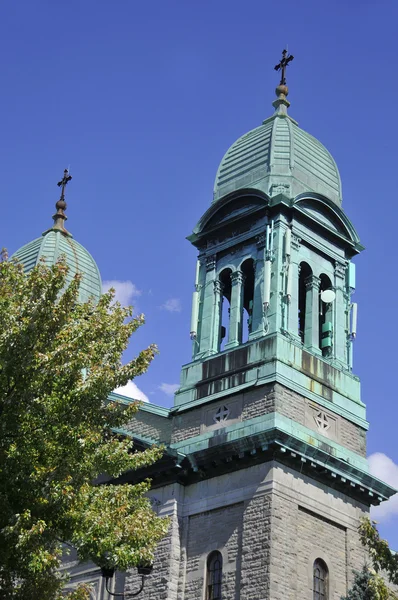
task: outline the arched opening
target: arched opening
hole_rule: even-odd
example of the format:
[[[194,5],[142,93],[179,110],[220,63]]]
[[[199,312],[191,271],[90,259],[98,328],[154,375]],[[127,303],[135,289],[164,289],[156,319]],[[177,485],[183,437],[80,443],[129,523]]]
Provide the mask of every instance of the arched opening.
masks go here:
[[[218,551],[214,551],[208,556],[207,563],[206,586],[206,600],[221,600],[222,574],[222,554]]]
[[[228,341],[230,321],[231,286],[231,269],[227,268],[222,271],[218,277],[222,287],[220,328],[219,341],[219,351],[224,350],[225,345]]]
[[[247,341],[252,330],[252,320],[254,296],[255,274],[254,259],[246,259],[241,266],[241,270],[244,276],[243,303],[243,315],[242,338],[241,342],[243,343]]]
[[[326,564],[323,560],[319,558],[315,560],[313,568],[313,600],[328,600],[328,584],[329,574],[328,569]]]
[[[319,311],[319,346],[324,356],[329,356],[332,350],[333,336],[333,303],[331,302],[327,303],[322,300],[322,292],[332,289],[332,284],[330,278],[324,274],[320,274],[320,288]]]
[[[299,266],[299,279],[298,302],[298,333],[302,343],[309,345],[312,341],[307,339],[305,334],[306,330],[306,315],[311,307],[307,306],[307,288],[308,278],[312,275],[312,271],[310,267],[306,262],[302,262]]]

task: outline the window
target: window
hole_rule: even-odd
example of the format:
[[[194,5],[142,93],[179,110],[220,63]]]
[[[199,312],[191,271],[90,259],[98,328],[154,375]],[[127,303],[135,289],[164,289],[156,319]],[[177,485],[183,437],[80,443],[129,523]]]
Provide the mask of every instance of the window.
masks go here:
[[[207,562],[207,572],[206,595],[206,600],[221,600],[222,569],[222,554],[218,551],[213,551],[209,556]]]
[[[303,344],[311,345],[310,332],[311,323],[307,323],[307,331],[306,328],[306,316],[312,308],[310,304],[310,300],[307,300],[307,281],[310,276],[311,278],[312,272],[310,267],[306,262],[302,262],[299,267],[299,280],[298,303],[298,333]],[[307,321],[311,321],[309,317]]]
[[[323,356],[329,356],[331,355],[333,339],[333,303],[326,303],[322,301],[322,297],[320,295],[319,306],[319,348],[321,349]],[[324,274],[320,274],[320,293],[333,288],[329,277]]]
[[[230,313],[231,291],[231,269],[225,269],[220,274],[219,279],[221,283],[222,289],[220,325],[219,344],[219,351],[224,350],[225,345],[228,341],[229,337]]]
[[[242,343],[248,341],[252,328],[252,318],[254,298],[255,276],[254,259],[246,259],[241,266],[241,270],[244,276],[244,281],[243,304],[244,314],[242,332]]]
[[[314,563],[313,572],[313,600],[328,600],[328,569],[324,561],[320,559],[316,559]]]

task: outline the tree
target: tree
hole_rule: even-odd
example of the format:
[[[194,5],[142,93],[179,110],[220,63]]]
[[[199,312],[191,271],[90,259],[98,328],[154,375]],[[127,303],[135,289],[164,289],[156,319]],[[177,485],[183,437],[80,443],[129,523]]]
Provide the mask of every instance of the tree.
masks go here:
[[[80,276],[76,276],[70,285],[66,285],[67,267],[63,259],[51,267],[40,264],[24,275],[21,265],[7,260],[4,254],[0,269],[0,594],[3,600],[29,600],[38,597],[48,600],[60,598],[64,581],[57,570],[65,543],[73,544],[81,560],[92,560],[100,566],[127,568],[152,561],[154,549],[167,530],[168,521],[155,516],[145,495],[150,486],[149,480],[133,485],[93,485],[100,473],[113,478],[128,470],[150,465],[160,457],[162,449],[152,448],[142,452],[133,452],[131,441],[117,437],[113,432],[129,420],[139,407],[136,402],[127,407],[107,400],[111,391],[146,371],[156,351],[152,345],[125,366],[120,359],[132,335],[144,322],[143,315],[133,318],[131,309],[114,302],[112,292],[103,295],[98,304],[78,302]],[[85,598],[88,592],[82,588],[74,597]]]
[[[381,570],[385,572],[390,580],[394,585],[398,585],[398,554],[394,552],[390,549],[387,541],[381,538],[376,526],[376,522],[371,522],[370,518],[363,518],[360,523],[359,532],[362,543],[367,548],[375,569],[377,573]]]
[[[360,572],[354,570],[355,576],[354,583],[347,596],[340,599],[343,600],[388,600],[395,597],[391,595],[382,578],[374,571],[369,569],[365,564]]]

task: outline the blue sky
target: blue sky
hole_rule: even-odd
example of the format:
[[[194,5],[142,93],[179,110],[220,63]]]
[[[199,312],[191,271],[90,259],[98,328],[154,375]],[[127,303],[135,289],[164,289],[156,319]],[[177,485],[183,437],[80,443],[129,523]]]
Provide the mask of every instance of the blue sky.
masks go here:
[[[190,301],[195,271],[195,251],[185,239],[211,202],[213,183],[218,164],[230,143],[271,115],[277,76],[273,69],[285,44],[296,57],[288,72],[290,113],[303,128],[322,141],[335,157],[343,180],[344,209],[357,229],[367,250],[357,259],[358,277],[355,299],[359,304],[358,338],[355,344],[355,372],[359,375],[371,425],[368,440],[369,454],[375,454],[372,468],[398,486],[397,408],[396,379],[398,326],[394,307],[396,292],[397,153],[398,125],[395,108],[397,48],[395,44],[398,5],[394,0],[331,2],[308,0],[273,3],[262,0],[139,1],[70,0],[67,4],[48,0],[3,1],[0,6],[1,93],[0,98],[1,139],[0,148],[1,245],[13,251],[49,227],[59,191],[55,184],[69,164],[73,178],[68,190],[68,226],[75,238],[89,249],[99,265],[103,279],[125,283],[119,290],[147,315],[147,324],[136,334],[128,354],[132,354],[154,340],[161,351],[147,374],[136,382],[152,403],[171,406],[173,386],[178,384],[181,364],[190,361]],[[383,534],[398,548],[398,500],[392,501],[380,516]]]

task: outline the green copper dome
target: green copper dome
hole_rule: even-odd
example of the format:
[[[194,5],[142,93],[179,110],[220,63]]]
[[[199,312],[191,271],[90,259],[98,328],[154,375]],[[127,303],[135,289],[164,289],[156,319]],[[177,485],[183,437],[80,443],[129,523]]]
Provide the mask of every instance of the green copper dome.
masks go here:
[[[30,271],[43,258],[48,266],[54,265],[61,256],[65,256],[69,271],[67,277],[68,285],[78,272],[82,275],[79,294],[79,301],[85,302],[92,298],[97,303],[102,292],[102,285],[99,270],[95,261],[89,252],[81,245],[73,237],[65,228],[65,222],[67,218],[64,212],[66,205],[64,195],[65,187],[71,177],[66,169],[63,180],[57,185],[62,185],[61,199],[56,203],[57,212],[53,217],[55,226],[43,233],[42,237],[36,239],[25,245],[15,252],[12,258],[17,259],[24,267],[25,272]]]
[[[80,244],[69,235],[66,235],[60,231],[50,230],[42,235],[43,236],[32,241],[22,247],[12,256],[23,264],[25,272],[31,270],[43,257],[47,265],[53,265],[63,255],[65,256],[69,270],[66,282],[70,283],[76,273],[82,273],[82,279],[80,287],[79,298],[82,303],[92,298],[97,302],[101,294],[101,278],[97,265],[90,253]]]
[[[288,92],[287,87],[281,85],[276,90],[278,98],[273,104],[276,109],[275,113],[260,126],[241,137],[231,146],[221,161],[217,174],[214,189],[214,201],[233,191],[244,188],[259,189],[271,197],[281,193],[293,198],[304,192],[317,192],[340,206],[342,201],[341,181],[337,165],[328,150],[315,138],[298,127],[298,123],[287,114],[289,103],[286,98]]]

